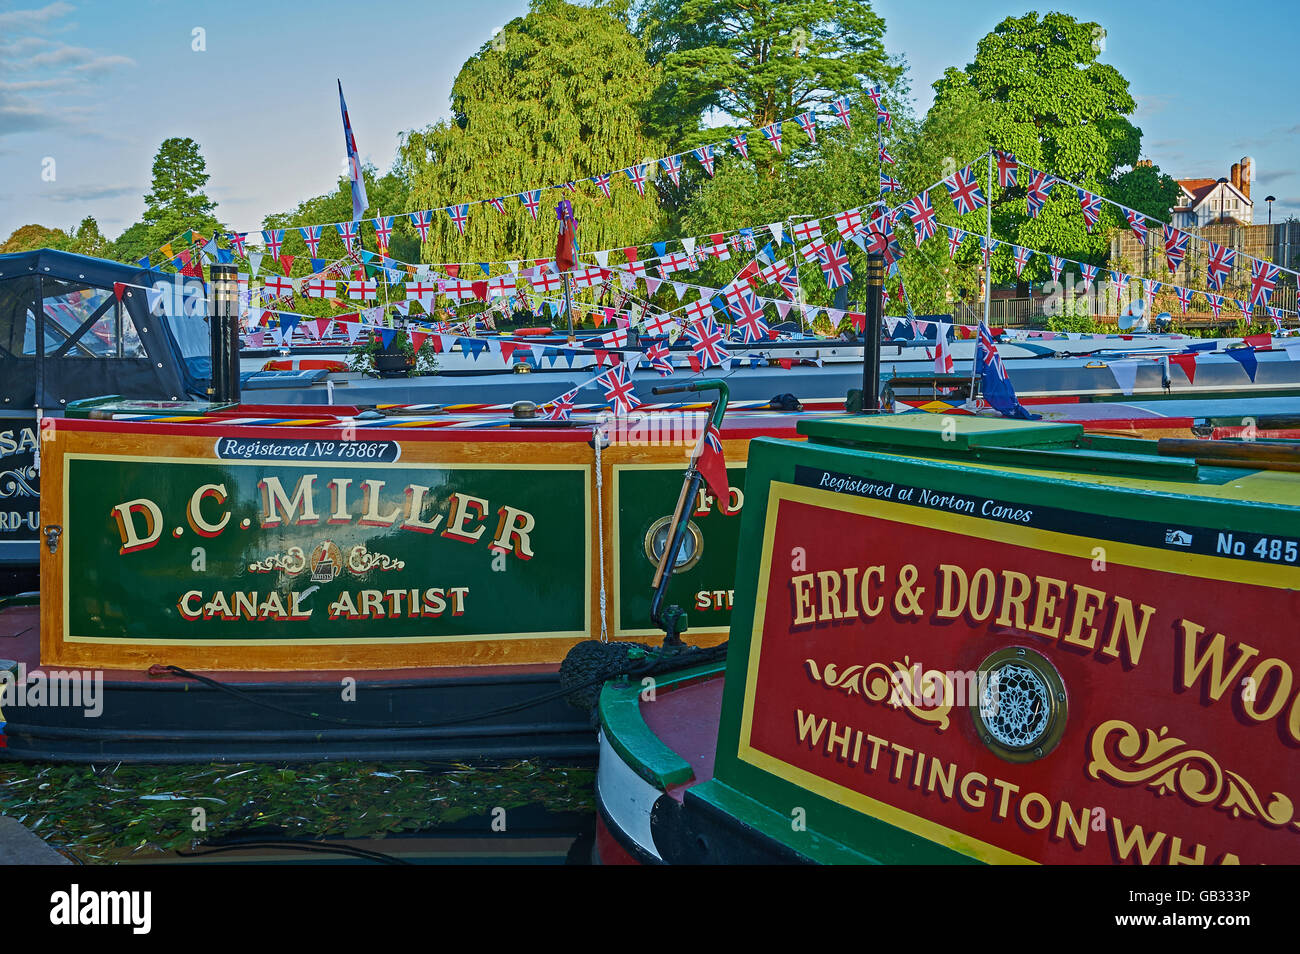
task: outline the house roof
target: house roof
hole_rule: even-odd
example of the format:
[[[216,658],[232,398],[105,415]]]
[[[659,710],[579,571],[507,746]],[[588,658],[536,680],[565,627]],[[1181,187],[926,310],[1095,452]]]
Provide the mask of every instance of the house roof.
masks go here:
[[[1190,178],[1176,180],[1179,186],[1191,197],[1189,202],[1179,207],[1181,209],[1197,207],[1215,191],[1218,180],[1210,178]],[[1252,200],[1229,182],[1223,183],[1226,188],[1248,206],[1253,205]]]

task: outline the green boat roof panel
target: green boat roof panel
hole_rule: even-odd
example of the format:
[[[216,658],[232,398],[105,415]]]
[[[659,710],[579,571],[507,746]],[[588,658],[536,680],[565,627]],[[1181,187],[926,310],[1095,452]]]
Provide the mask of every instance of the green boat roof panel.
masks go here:
[[[962,451],[980,447],[1020,447],[1069,444],[1083,435],[1083,428],[1080,424],[1033,422],[980,418],[962,415],[960,428],[951,427],[952,415],[865,415],[802,421],[797,425],[798,432],[817,442],[898,447],[929,450]]]

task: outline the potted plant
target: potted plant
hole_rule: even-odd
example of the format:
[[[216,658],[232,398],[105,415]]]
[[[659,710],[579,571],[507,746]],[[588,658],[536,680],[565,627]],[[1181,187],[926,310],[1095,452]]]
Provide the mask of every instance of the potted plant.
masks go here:
[[[351,350],[348,361],[349,369],[380,377],[402,377],[436,373],[438,366],[433,348],[427,340],[422,342],[418,354],[405,330],[398,330],[385,346],[379,333],[371,332],[364,341],[359,341]]]

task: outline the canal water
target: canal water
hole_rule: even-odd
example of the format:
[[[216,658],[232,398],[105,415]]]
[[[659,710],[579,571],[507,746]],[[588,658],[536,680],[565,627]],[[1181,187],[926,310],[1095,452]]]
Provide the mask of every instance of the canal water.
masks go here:
[[[547,864],[589,864],[595,819],[594,768],[529,760],[488,764],[408,762],[378,763],[331,762],[273,765],[238,763],[175,766],[0,764],[0,813],[15,818],[73,861],[86,864],[170,863],[183,864]]]

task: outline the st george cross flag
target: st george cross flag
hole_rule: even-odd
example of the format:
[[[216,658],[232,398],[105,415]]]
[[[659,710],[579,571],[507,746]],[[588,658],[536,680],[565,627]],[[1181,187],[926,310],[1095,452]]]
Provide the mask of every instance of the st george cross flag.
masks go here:
[[[700,163],[710,178],[714,176],[714,147],[711,145],[707,145],[693,149],[692,154]]]
[[[352,214],[353,221],[359,221],[368,205],[368,201],[360,161],[341,86],[341,78],[338,83],[340,104],[345,135],[345,145],[348,159],[351,184]]]
[[[982,394],[985,400],[1005,417],[1036,421],[1040,416],[1031,414],[1020,405],[987,325],[981,320],[978,326],[978,340],[976,352],[976,368],[982,379]]]
[[[985,205],[986,201],[982,193],[979,189],[973,173],[969,168],[965,168],[942,180],[949,191],[959,215],[965,215]]]
[[[694,468],[700,475],[719,504],[719,508],[724,515],[734,512],[730,509],[730,491],[725,459],[720,433],[714,424],[710,421],[701,437],[695,456]]]
[[[935,373],[946,374],[952,374],[954,370],[954,364],[947,338],[950,325],[944,322],[936,322],[936,345],[934,367]]]
[[[1175,272],[1182,263],[1188,247],[1189,235],[1167,224],[1163,228],[1164,247],[1167,266],[1171,273]]]
[[[761,128],[760,132],[774,148],[780,155],[782,151],[781,143],[782,139],[782,122],[777,122]]]
[[[1251,286],[1250,301],[1251,305],[1268,305],[1275,289],[1280,272],[1280,267],[1257,259],[1252,259],[1251,268]]]

